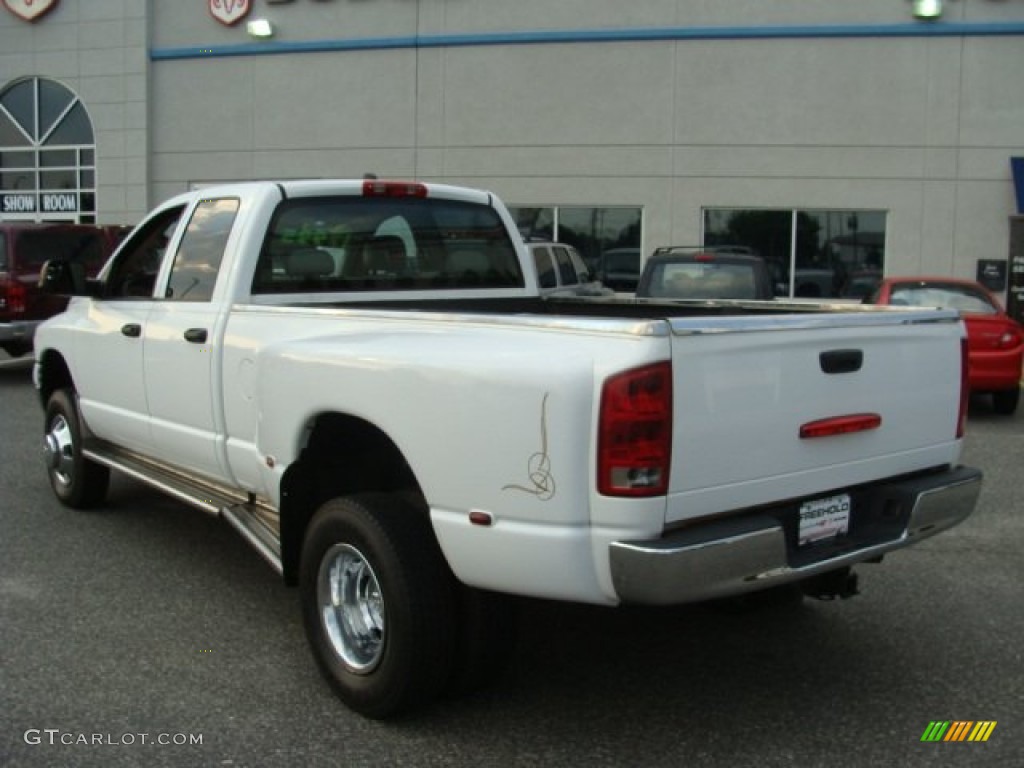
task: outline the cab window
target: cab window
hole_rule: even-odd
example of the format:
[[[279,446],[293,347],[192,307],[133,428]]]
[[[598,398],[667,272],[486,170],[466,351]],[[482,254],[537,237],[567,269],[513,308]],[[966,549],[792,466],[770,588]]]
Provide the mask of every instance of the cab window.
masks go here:
[[[202,200],[195,208],[176,253],[165,295],[168,300],[176,301],[205,302],[211,300],[227,241],[236,217],[240,200],[233,198]]]
[[[163,211],[141,225],[122,246],[106,280],[105,298],[116,299],[152,298],[156,280],[164,255],[184,210],[184,206],[177,206]]]

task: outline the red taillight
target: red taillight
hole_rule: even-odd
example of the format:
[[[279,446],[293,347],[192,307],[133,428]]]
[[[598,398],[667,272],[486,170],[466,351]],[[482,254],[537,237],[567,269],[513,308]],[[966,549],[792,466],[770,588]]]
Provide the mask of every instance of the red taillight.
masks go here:
[[[27,293],[25,287],[13,279],[8,281],[0,281],[0,308],[4,308],[11,313],[24,313],[26,310],[26,299]]]
[[[406,197],[425,198],[429,195],[427,188],[424,184],[416,182],[365,180],[363,184],[363,197]]]
[[[968,343],[967,338],[961,338],[961,361],[960,394],[959,411],[957,419],[956,438],[961,440],[965,435],[969,398],[969,366]]]
[[[1019,330],[1014,329],[1003,332],[997,343],[998,348],[1003,349],[1011,349],[1021,344],[1022,340]]]
[[[602,392],[598,432],[597,483],[599,492],[604,495],[637,497],[662,495],[667,492],[670,469],[672,433],[672,363],[664,362],[618,374],[605,381]]]

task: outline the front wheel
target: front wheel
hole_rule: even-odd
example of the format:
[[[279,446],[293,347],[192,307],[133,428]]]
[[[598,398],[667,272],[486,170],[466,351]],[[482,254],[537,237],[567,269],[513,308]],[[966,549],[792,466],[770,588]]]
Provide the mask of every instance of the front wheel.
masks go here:
[[[444,561],[425,512],[398,495],[370,494],[329,500],[315,513],[304,538],[300,569],[300,592],[305,631],[319,666],[340,697],[352,709],[370,718],[383,718],[408,710],[437,696],[450,676],[455,622],[453,578]]]
[[[108,490],[110,473],[108,468],[88,460],[82,453],[82,430],[74,395],[68,390],[58,390],[52,394],[48,402],[45,417],[44,454],[51,487],[59,500],[67,506],[80,509],[95,506],[103,501]]]

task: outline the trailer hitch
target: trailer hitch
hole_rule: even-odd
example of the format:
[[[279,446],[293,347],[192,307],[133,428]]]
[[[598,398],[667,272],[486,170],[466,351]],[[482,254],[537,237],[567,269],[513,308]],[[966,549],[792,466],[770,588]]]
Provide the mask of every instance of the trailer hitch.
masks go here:
[[[800,585],[805,595],[820,600],[847,599],[855,595],[859,594],[857,574],[853,572],[851,567],[845,567],[816,575],[802,581]]]

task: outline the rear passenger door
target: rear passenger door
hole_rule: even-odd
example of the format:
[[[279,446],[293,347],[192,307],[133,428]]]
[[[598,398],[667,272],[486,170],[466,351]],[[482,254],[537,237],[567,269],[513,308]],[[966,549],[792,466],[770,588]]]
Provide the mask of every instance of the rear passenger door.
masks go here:
[[[186,469],[218,479],[228,479],[219,447],[220,426],[223,422],[223,407],[217,361],[220,323],[227,305],[221,267],[226,248],[232,234],[240,205],[237,197],[199,200],[191,213],[169,268],[162,271],[158,285],[159,300],[155,302],[148,321],[144,357],[145,386],[148,399],[153,456]]]

